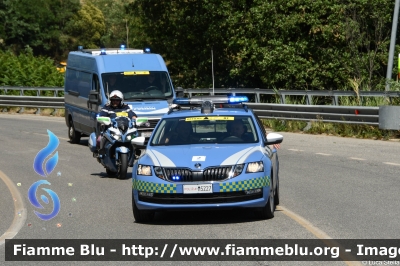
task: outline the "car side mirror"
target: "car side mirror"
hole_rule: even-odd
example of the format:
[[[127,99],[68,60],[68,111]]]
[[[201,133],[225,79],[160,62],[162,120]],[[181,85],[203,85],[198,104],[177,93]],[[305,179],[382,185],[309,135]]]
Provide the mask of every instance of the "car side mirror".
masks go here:
[[[266,141],[265,145],[270,145],[282,143],[283,139],[283,136],[277,133],[268,133],[266,137],[267,137],[267,141]]]
[[[100,103],[99,102],[99,92],[95,91],[90,91],[89,96],[89,100],[88,98],[89,103],[96,104]]]
[[[183,98],[184,96],[184,92],[183,88],[179,87],[175,90],[176,94],[176,97],[179,98]]]

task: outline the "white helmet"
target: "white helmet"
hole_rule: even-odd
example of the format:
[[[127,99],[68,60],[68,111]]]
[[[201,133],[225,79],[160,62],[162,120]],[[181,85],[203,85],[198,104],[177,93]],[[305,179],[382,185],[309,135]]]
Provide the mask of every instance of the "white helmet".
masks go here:
[[[111,92],[109,97],[110,101],[112,99],[120,99],[121,101],[121,105],[123,102],[124,98],[122,92],[119,91],[119,90],[115,90]]]

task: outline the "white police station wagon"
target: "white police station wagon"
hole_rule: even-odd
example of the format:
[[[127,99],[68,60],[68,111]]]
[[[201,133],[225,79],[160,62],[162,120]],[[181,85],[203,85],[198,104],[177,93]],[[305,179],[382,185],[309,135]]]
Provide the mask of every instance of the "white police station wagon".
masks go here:
[[[248,101],[247,97],[237,96],[206,96],[208,97],[179,98],[174,100],[175,106],[160,120],[152,134],[146,148],[146,152],[136,161],[132,171],[132,202],[134,219],[138,222],[144,222],[152,220],[156,211],[249,208],[253,208],[258,217],[264,219],[274,218],[275,206],[279,204],[279,165],[276,150],[270,145],[280,143],[284,140],[282,135],[274,133],[267,134],[260,120],[243,102]]]

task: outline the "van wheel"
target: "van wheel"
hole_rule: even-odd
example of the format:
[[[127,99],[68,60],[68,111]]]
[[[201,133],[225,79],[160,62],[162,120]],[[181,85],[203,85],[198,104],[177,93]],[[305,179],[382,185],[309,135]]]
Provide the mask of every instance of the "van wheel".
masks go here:
[[[74,125],[73,121],[71,120],[70,119],[69,124],[68,132],[69,138],[71,143],[75,144],[80,142],[81,137],[81,133],[76,131]]]

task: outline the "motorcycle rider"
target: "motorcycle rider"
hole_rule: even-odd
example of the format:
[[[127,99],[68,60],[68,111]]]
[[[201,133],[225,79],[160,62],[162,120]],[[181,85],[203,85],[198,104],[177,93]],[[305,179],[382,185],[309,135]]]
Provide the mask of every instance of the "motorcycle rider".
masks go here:
[[[103,107],[100,112],[99,116],[103,116],[112,118],[116,118],[116,113],[119,112],[126,112],[128,113],[128,117],[132,119],[136,119],[137,117],[136,115],[130,107],[129,105],[123,103],[123,95],[119,90],[115,90],[111,92],[109,96],[110,102]],[[99,155],[103,155],[104,153],[104,149],[103,147],[105,143],[106,139],[100,134],[98,137],[97,142],[101,141],[100,142],[99,149]]]

